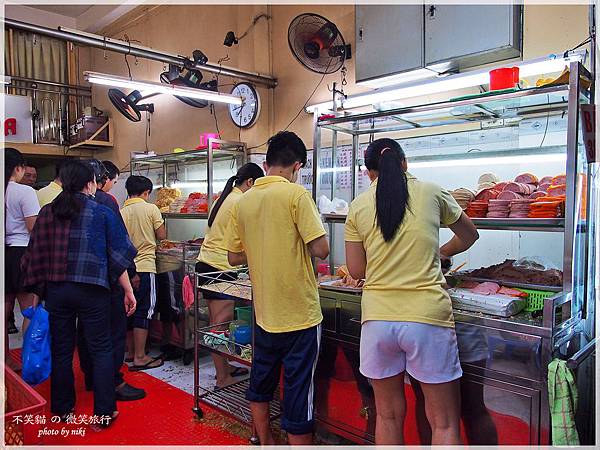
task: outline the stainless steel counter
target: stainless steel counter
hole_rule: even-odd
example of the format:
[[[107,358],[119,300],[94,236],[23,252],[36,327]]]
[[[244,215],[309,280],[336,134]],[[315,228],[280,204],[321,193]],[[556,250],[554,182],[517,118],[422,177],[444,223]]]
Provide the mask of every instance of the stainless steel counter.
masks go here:
[[[549,437],[549,419],[547,411],[546,367],[550,357],[551,329],[543,326],[544,320],[525,313],[506,319],[481,314],[455,310],[456,333],[464,376],[461,380],[462,407],[462,419],[465,443],[473,445],[532,445],[547,444]],[[359,443],[370,443],[374,442],[375,408],[372,390],[367,379],[359,372],[360,308],[361,295],[321,289],[320,294],[324,318],[323,325],[323,349],[316,375],[317,391],[315,398],[315,408],[318,420],[326,429]],[[407,378],[406,394],[408,411],[405,427],[406,445],[428,444],[429,429],[424,414],[423,397],[417,382],[410,386]]]

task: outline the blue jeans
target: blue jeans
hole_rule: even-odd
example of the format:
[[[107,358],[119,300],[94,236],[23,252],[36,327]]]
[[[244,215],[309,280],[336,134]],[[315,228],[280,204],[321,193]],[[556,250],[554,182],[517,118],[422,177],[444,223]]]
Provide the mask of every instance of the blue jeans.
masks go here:
[[[61,415],[70,413],[75,405],[75,395],[73,365],[73,356],[76,339],[76,321],[79,320],[83,326],[85,338],[91,355],[93,370],[94,400],[94,414],[111,416],[116,409],[113,356],[110,331],[110,294],[108,290],[97,285],[69,282],[52,282],[47,285],[45,305],[49,313],[52,361],[51,386],[51,411],[55,414]]]
[[[114,365],[114,386],[118,388],[124,381],[123,373],[120,370],[123,364],[125,352],[127,325],[127,318],[124,303],[124,292],[122,288],[118,287],[113,287],[110,294],[111,305],[110,314],[110,328]],[[80,321],[77,325],[77,345],[81,369],[84,373],[86,387],[93,387],[93,367],[92,358],[85,338],[83,325]]]

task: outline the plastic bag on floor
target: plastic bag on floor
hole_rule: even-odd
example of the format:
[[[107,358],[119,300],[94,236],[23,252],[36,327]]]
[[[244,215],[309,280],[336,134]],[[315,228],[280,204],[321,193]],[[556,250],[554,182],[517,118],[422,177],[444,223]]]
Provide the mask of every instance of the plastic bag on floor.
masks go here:
[[[49,327],[49,315],[42,305],[38,305],[36,308],[30,307],[23,311],[23,316],[31,321],[25,333],[23,341],[22,358],[22,378],[29,384],[34,386],[43,382],[50,376],[51,368],[50,334]]]

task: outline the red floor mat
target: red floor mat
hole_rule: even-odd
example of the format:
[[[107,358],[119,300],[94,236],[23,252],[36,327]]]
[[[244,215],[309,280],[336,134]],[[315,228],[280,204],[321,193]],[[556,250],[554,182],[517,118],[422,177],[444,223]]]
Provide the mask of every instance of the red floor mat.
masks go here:
[[[43,445],[235,445],[248,445],[248,429],[203,405],[204,419],[198,421],[191,410],[193,403],[193,396],[143,372],[126,372],[126,381],[137,387],[145,389],[147,396],[142,400],[130,402],[117,402],[120,414],[118,420],[109,428],[100,432],[94,432],[84,425],[50,424],[49,405],[46,413],[48,417],[46,428],[51,433],[58,431],[58,435],[46,435],[43,439]],[[82,372],[78,368],[77,355],[74,356],[75,380],[77,400],[75,415],[91,415],[93,411],[93,394],[85,390]],[[47,381],[34,388],[50,403],[50,383]],[[73,435],[66,437],[61,435],[61,430],[76,430],[82,427],[86,430],[84,436]],[[20,360],[20,350],[10,351],[15,359]]]

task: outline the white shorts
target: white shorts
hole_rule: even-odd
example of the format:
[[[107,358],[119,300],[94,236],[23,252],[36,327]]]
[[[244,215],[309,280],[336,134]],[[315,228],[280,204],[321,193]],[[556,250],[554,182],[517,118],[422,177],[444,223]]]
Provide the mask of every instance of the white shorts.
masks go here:
[[[406,371],[413,377],[422,383],[435,384],[448,382],[458,379],[463,375],[459,360],[456,334],[454,328],[443,327],[420,323],[410,322],[376,321],[367,321],[362,324],[360,344],[360,371],[365,377],[373,379],[381,379],[391,377]]]

